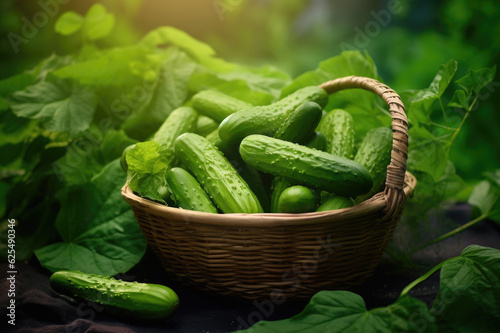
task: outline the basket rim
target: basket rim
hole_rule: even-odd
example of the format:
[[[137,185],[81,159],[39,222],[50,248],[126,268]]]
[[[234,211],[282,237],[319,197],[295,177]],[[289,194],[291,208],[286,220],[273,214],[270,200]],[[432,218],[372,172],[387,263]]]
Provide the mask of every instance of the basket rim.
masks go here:
[[[148,199],[142,198],[134,194],[126,183],[121,189],[121,193],[125,201],[133,207],[139,207],[143,210],[148,210],[158,215],[171,217],[177,220],[183,220],[190,223],[194,223],[221,226],[229,226],[234,227],[240,225],[245,227],[278,226],[286,226],[310,224],[317,224],[329,222],[334,218],[339,221],[348,220],[361,216],[372,214],[383,211],[387,204],[387,198],[383,192],[377,193],[372,197],[352,207],[330,211],[303,213],[256,213],[252,214],[238,213],[219,214],[195,211],[166,206]],[[405,196],[408,197],[412,195],[417,181],[415,177],[407,171],[405,176],[404,191]]]

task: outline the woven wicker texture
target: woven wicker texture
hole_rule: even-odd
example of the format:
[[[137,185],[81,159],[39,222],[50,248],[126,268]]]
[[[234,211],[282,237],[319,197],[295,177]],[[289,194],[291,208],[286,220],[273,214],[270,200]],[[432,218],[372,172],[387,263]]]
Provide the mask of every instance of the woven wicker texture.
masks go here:
[[[330,94],[343,89],[360,88],[374,92],[386,102],[392,115],[393,147],[384,191],[353,207],[332,211],[297,214],[212,214],[167,207],[137,196],[125,185],[122,189],[122,195],[131,206],[142,231],[150,245],[172,278],[206,291],[228,296],[251,299],[285,299],[308,298],[318,291],[326,289],[347,289],[361,284],[371,275],[391,238],[404,206],[405,198],[412,194],[417,180],[406,171],[408,144],[408,125],[402,102],[397,93],[385,85],[373,79],[351,76],[330,81],[320,85]]]

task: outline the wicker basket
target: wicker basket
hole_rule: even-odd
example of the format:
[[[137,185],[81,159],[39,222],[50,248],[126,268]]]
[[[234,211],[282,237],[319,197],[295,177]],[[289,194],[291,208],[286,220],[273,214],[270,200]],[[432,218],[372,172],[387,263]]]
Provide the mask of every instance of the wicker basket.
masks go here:
[[[212,214],[169,207],[138,197],[126,185],[122,189],[122,195],[131,206],[144,235],[166,270],[172,278],[206,291],[249,299],[285,299],[308,298],[316,292],[325,289],[347,289],[363,283],[375,269],[393,233],[402,212],[405,198],[411,195],[416,184],[416,179],[406,171],[408,139],[407,132],[407,120],[401,100],[396,92],[376,80],[362,77],[351,76],[329,81],[321,85],[328,93],[351,88],[360,88],[374,92],[386,102],[392,115],[393,144],[390,164],[387,169],[386,187],[384,191],[353,207],[339,210],[298,214]]]

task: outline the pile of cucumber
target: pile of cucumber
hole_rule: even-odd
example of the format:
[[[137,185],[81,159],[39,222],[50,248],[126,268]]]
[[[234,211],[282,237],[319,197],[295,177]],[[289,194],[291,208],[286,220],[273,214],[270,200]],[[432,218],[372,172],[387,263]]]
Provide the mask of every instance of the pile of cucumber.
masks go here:
[[[372,196],[384,187],[387,166],[390,162],[392,145],[392,129],[383,127],[372,129],[360,143],[355,141],[353,117],[347,112],[338,108],[327,113],[323,109],[328,101],[328,95],[321,87],[310,86],[298,90],[290,95],[272,104],[264,106],[255,106],[217,91],[209,90],[200,92],[193,96],[188,105],[173,111],[151,139],[166,147],[169,160],[169,170],[165,173],[169,204],[184,209],[213,213],[299,213],[340,209],[352,206]],[[122,157],[122,167],[127,168],[127,153],[135,147],[127,147]]]

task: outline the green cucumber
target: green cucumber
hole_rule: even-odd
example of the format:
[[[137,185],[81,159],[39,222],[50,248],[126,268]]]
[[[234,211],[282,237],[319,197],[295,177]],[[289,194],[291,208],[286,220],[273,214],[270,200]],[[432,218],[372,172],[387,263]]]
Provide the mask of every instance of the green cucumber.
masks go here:
[[[327,152],[336,155],[350,159],[354,157],[355,146],[354,131],[354,122],[352,116],[347,112],[341,109],[336,109],[327,113],[327,114],[321,121],[318,127],[318,131],[324,134],[327,140]]]
[[[206,136],[213,131],[217,129],[218,129],[219,124],[212,119],[203,115],[199,115],[197,122],[196,129],[196,134],[198,134],[202,136]]]
[[[323,112],[321,108],[317,103],[311,102],[306,102],[293,111],[274,135],[275,138],[296,143],[301,143],[307,139],[311,140],[311,138],[314,134],[314,130],[318,125],[323,115]],[[272,182],[271,189],[271,212],[278,212],[279,210],[278,203],[281,193],[287,188],[291,186],[290,181],[281,177],[275,177]]]
[[[335,195],[333,195],[322,203],[318,208],[316,211],[320,212],[321,211],[326,211],[340,209],[354,206],[355,204],[354,200],[352,198],[343,196]]]
[[[190,173],[183,169],[178,167],[174,167],[167,172],[166,179],[174,198],[174,200],[179,208],[211,213],[217,213],[217,209],[199,183]]]
[[[299,213],[312,212],[316,210],[318,199],[315,193],[310,189],[303,186],[297,185],[286,188],[281,194],[279,198],[278,205],[278,212],[283,213]]]
[[[181,162],[190,170],[213,201],[223,213],[262,213],[263,209],[256,196],[231,164],[217,148],[204,138],[196,134],[190,133],[185,133],[177,138],[175,142],[175,153]]]
[[[241,141],[240,150],[241,156],[245,162],[259,170],[273,175],[287,178],[298,183],[314,187],[340,195],[351,196],[362,194],[370,190],[373,184],[371,175],[364,166],[351,160],[307,147],[262,135],[250,135]]]
[[[236,112],[253,107],[252,104],[245,102],[216,90],[205,90],[195,94],[192,98],[192,105],[198,112],[218,122],[220,122],[230,115]]]
[[[305,145],[310,148],[312,148],[323,151],[326,151],[327,147],[327,141],[326,137],[320,132],[316,131],[309,136],[308,140]]]
[[[53,274],[50,278],[50,286],[57,292],[81,302],[86,301],[90,301],[101,305],[107,313],[118,316],[122,318],[143,321],[162,321],[171,318],[177,311],[179,304],[179,299],[176,293],[171,289],[163,285],[132,282],[126,282],[108,277],[97,275],[71,271],[60,271]]]
[[[310,86],[298,90],[290,95],[274,103],[264,106],[258,106],[237,112],[229,116],[222,121],[219,127],[219,135],[221,140],[233,143],[238,143],[245,137],[252,134],[261,134],[269,136],[273,136],[288,116],[303,103],[310,101],[318,103],[321,107],[325,106],[328,100],[328,96],[325,90],[316,86]]]
[[[171,161],[170,166],[172,168],[177,163],[174,152],[174,143],[176,138],[180,135],[187,132],[192,132],[196,130],[196,127],[198,115],[193,108],[184,106],[174,110],[170,114],[158,130],[154,135],[151,140],[166,145],[167,148],[164,153],[168,155],[168,159]]]
[[[301,144],[311,136],[321,120],[323,114],[321,106],[314,102],[306,102],[293,111],[282,124],[274,135],[274,137],[283,140]]]
[[[372,189],[366,194],[356,198],[356,202],[361,202],[381,191],[385,183],[387,172],[387,167],[389,164],[391,159],[392,143],[392,129],[385,127],[380,127],[371,130],[366,134],[361,143],[355,156],[354,161],[361,164],[366,167],[373,177],[374,182]]]

